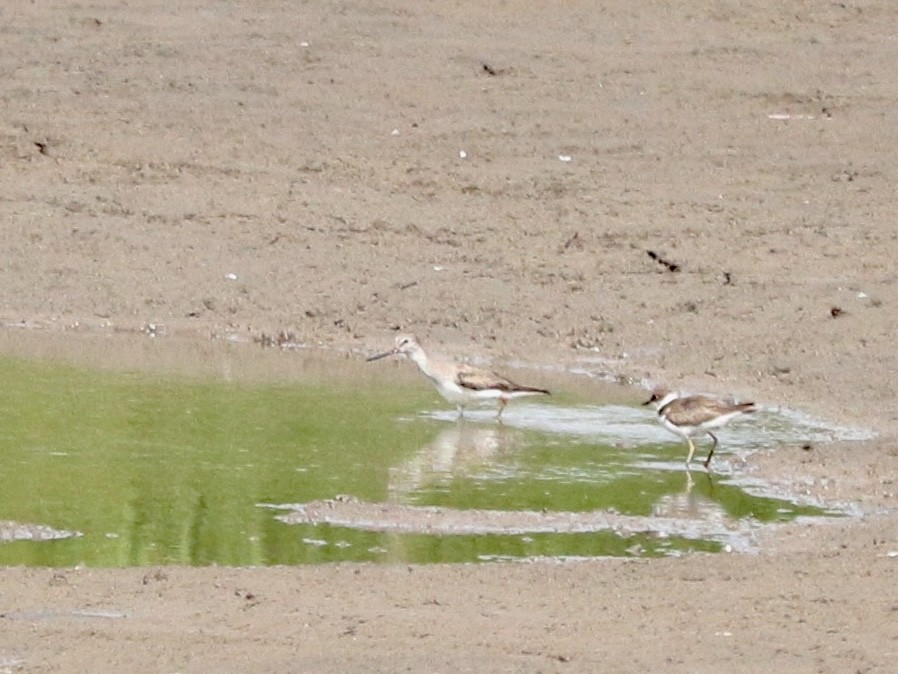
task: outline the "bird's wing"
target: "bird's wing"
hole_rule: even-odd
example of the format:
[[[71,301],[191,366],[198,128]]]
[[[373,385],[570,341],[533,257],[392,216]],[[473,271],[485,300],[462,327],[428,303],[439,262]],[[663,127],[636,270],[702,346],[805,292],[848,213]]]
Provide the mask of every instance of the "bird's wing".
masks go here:
[[[696,426],[712,420],[719,416],[733,412],[747,412],[753,409],[752,403],[743,403],[735,404],[708,396],[698,395],[682,398],[677,398],[663,408],[659,412],[674,424],[682,426]]]
[[[460,365],[456,377],[456,383],[463,388],[475,391],[494,389],[502,391],[512,391],[521,389],[517,385],[505,378],[491,371],[481,369],[466,365]]]
[[[495,390],[510,393],[532,393],[549,394],[548,390],[542,388],[520,385],[492,371],[481,369],[466,365],[460,365],[456,377],[456,383],[461,387],[472,391]]]

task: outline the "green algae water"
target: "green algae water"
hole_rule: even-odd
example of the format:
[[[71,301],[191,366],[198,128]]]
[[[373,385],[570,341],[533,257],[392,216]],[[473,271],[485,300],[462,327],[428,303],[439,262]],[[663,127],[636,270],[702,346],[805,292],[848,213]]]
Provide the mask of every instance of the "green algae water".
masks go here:
[[[214,375],[182,376],[86,367],[22,358],[0,358],[0,521],[43,526],[74,534],[57,540],[18,540],[0,543],[0,564],[37,566],[246,565],[298,564],[346,561],[416,562],[461,562],[538,557],[654,556],[692,551],[717,551],[725,544],[721,537],[607,530],[583,532],[519,531],[482,533],[411,531],[283,521],[277,509],[347,495],[362,502],[467,511],[606,511],[642,517],[668,517],[775,522],[823,511],[784,500],[755,496],[721,478],[682,472],[682,447],[674,443],[610,443],[550,422],[571,413],[566,403],[509,407],[507,424],[497,425],[490,412],[478,412],[459,423],[425,382],[414,379],[395,383],[371,369],[363,376],[298,376],[277,382],[230,380]],[[283,351],[281,359],[310,357]],[[584,407],[581,417],[599,408]],[[531,428],[534,417],[546,421]]]

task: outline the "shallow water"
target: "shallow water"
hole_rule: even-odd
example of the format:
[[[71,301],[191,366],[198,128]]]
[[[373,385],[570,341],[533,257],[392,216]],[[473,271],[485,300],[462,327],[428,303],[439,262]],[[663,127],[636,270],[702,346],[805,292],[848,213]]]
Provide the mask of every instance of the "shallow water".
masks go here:
[[[727,481],[728,459],[754,448],[850,432],[771,411],[721,432],[720,475],[683,471],[684,446],[656,424],[650,410],[560,396],[552,403],[512,404],[500,426],[491,411],[474,410],[462,423],[423,381],[417,379],[391,384],[391,379],[368,368],[358,380],[334,369],[334,377],[301,370],[275,383],[205,374],[159,376],[147,371],[117,371],[23,358],[0,358],[0,410],[0,519],[78,533],[59,540],[21,540],[0,544],[0,565],[119,566],[162,564],[270,565],[343,561],[461,562],[509,558],[676,554],[692,550],[715,551],[728,544],[748,546],[758,525],[823,512],[782,499],[754,496]],[[365,502],[441,508],[473,514],[488,511],[570,513],[608,512],[639,519],[639,526],[564,533],[509,528],[509,533],[433,533],[426,525],[410,529],[285,522],[276,506],[330,499],[342,493]],[[282,351],[273,357],[292,361],[310,356]]]

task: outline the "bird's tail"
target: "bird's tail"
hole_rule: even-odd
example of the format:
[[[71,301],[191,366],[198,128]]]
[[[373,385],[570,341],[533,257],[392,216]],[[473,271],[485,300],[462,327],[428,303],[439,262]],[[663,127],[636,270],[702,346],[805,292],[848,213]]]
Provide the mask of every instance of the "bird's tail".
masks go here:
[[[538,394],[551,395],[550,391],[546,389],[537,387],[522,386],[518,386],[517,392],[526,393]]]

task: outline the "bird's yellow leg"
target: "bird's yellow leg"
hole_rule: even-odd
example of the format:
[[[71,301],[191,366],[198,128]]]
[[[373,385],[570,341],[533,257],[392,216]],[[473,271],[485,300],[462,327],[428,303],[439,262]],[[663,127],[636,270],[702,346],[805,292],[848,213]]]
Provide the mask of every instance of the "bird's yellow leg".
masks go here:
[[[497,419],[501,419],[502,414],[508,402],[506,398],[499,397],[499,404],[497,416]]]

